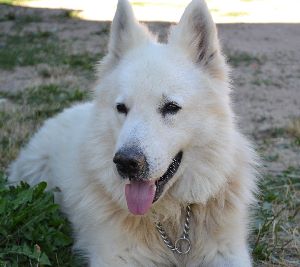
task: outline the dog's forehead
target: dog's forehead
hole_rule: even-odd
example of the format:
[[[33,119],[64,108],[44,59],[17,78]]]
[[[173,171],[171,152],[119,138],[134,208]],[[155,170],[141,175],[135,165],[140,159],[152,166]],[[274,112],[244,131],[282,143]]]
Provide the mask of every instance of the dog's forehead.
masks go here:
[[[126,56],[120,66],[119,71],[119,77],[120,93],[125,97],[137,97],[141,95],[148,98],[148,100],[170,96],[173,98],[177,98],[186,97],[193,94],[195,90],[199,90],[199,86],[201,86],[201,76],[192,63],[187,60],[182,56],[177,54],[166,45],[158,44],[152,44],[133,51]]]

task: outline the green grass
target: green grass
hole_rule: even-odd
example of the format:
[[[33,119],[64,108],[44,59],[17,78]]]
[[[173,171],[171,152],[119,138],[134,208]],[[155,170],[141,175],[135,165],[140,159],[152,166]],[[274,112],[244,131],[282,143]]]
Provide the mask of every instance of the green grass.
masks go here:
[[[274,154],[268,155],[262,158],[264,159],[262,160],[270,162],[275,162],[279,160],[280,156],[278,153]]]
[[[299,252],[300,242],[300,229],[299,225],[300,217],[300,164],[290,167],[283,171],[273,171],[265,168],[265,175],[260,184],[259,206],[256,211],[255,217],[255,227],[254,232],[251,236],[253,252],[253,256],[257,266],[300,266]],[[285,127],[274,127],[256,134],[255,137],[261,145],[259,146],[261,155],[266,166],[270,166],[279,160],[280,164],[283,157],[278,149],[293,151],[299,154],[299,146],[295,144],[298,131],[297,118]]]
[[[43,18],[38,14],[32,13],[34,14],[29,14],[17,13],[13,11],[8,11],[7,13],[3,14],[0,18],[0,22],[7,21],[12,21],[15,23],[12,28],[22,30],[26,24],[42,22],[43,20]]]
[[[300,145],[300,118],[293,118],[295,119],[291,119],[289,123],[284,127],[276,127],[270,128],[260,132],[258,135],[254,133],[254,137],[264,141],[266,144],[270,143],[272,139],[281,138],[288,140],[289,146],[291,148],[295,147],[293,146],[299,147]],[[266,158],[270,156],[268,155]]]
[[[299,224],[298,224],[300,212],[300,199],[299,195],[300,187],[300,168],[295,168],[291,167],[283,172],[275,175],[266,175],[262,181],[260,186],[261,194],[259,197],[259,206],[256,213],[255,230],[255,235],[253,243],[253,255],[258,267],[265,261],[280,265],[288,262],[292,266],[299,266],[300,261],[294,260],[298,258],[299,253],[298,249],[300,244]]]
[[[263,60],[258,57],[245,52],[231,52],[227,54],[228,58],[228,61],[232,66],[237,67],[241,65],[248,66],[252,64],[256,64],[260,65],[263,64]]]
[[[15,35],[1,36],[1,40],[4,41],[4,47],[0,51],[0,68],[10,70],[17,66],[32,66],[41,63],[54,61],[58,55],[60,48],[54,40],[51,40],[51,33],[47,32],[38,32],[34,33],[28,33],[24,35]]]
[[[45,192],[46,185],[45,181],[33,187],[23,183],[8,187],[6,183],[4,175],[0,173],[0,266],[5,266],[9,267],[18,266],[82,266],[83,262],[72,253],[72,248],[73,240],[71,237],[72,233],[70,225],[66,218],[63,217],[59,210],[59,206],[54,203],[54,197],[52,192]]]
[[[0,35],[0,41],[4,41],[4,45],[0,52],[0,68],[7,70],[12,70],[17,66],[32,66],[43,63],[48,64],[51,66],[66,65],[74,69],[89,71],[93,70],[95,63],[103,56],[100,54],[91,54],[86,52],[81,54],[73,54],[69,53],[69,48],[68,44],[61,44],[57,38],[53,33],[46,31],[40,31],[36,32],[28,32],[23,35]]]
[[[7,92],[0,92],[0,97],[2,97],[10,100],[17,104],[30,105],[34,107],[42,105],[55,106],[58,104],[62,108],[76,101],[82,101],[86,99],[88,95],[86,91],[83,91],[79,89],[75,89],[71,90],[64,89],[57,85],[53,84],[49,84],[47,85],[43,85],[26,89],[25,91],[13,93]]]
[[[4,15],[4,16],[0,18],[0,22],[5,21],[13,21],[17,24],[14,25],[14,27],[22,27],[22,24],[24,27],[24,24],[29,23],[38,22],[42,22],[42,17],[38,15],[17,15],[13,12],[9,12]]]
[[[266,86],[273,86],[280,87],[280,84],[275,82],[270,79],[255,79],[257,80],[253,80],[252,83],[253,84],[259,86],[265,85]]]
[[[102,56],[100,54],[94,55],[92,55],[88,53],[84,53],[82,54],[72,54],[68,55],[63,58],[62,63],[67,65],[71,68],[80,70],[93,71],[96,63]]]

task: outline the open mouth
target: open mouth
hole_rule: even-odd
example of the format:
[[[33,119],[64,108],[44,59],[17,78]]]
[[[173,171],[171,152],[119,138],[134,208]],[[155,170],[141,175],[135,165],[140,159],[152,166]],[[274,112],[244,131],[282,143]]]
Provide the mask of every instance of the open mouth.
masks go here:
[[[164,187],[173,176],[174,176],[178,169],[180,165],[183,153],[181,150],[173,159],[167,170],[164,174],[164,175],[159,178],[159,179],[155,181],[156,189],[154,199],[153,198],[153,203],[157,201],[161,195],[164,189]]]
[[[180,165],[182,158],[183,153],[181,150],[173,159],[167,170],[159,179],[155,180],[146,180],[130,181],[130,184],[126,184],[125,189],[125,195],[127,203],[128,208],[131,213],[135,215],[142,215],[146,213],[154,202],[156,202],[164,191],[164,187],[168,182],[176,173]]]

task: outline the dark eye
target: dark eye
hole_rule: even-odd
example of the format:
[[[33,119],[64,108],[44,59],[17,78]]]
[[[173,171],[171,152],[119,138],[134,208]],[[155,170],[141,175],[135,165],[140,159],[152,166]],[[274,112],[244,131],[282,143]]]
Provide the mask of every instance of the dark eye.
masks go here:
[[[169,102],[165,104],[164,105],[160,110],[163,116],[170,114],[176,114],[181,108],[177,103],[173,102]]]
[[[117,103],[116,106],[117,111],[120,113],[122,113],[126,115],[128,113],[128,109],[125,104],[121,103]]]

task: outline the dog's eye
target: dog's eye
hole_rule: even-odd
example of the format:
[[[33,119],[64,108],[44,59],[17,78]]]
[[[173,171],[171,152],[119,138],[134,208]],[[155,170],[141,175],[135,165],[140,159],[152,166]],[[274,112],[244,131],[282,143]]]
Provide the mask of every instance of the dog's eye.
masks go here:
[[[121,103],[117,103],[116,106],[117,111],[120,113],[122,113],[126,115],[128,113],[128,109],[125,104]]]
[[[165,104],[160,110],[163,116],[164,116],[168,114],[176,114],[181,108],[177,103],[173,102],[169,102]]]

